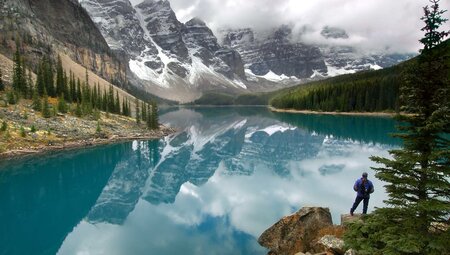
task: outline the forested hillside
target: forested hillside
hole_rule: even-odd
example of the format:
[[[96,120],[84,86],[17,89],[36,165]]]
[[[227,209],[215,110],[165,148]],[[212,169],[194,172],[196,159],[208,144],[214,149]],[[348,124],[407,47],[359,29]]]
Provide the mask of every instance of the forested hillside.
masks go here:
[[[390,111],[398,111],[399,107],[399,92],[400,86],[403,81],[403,73],[406,68],[416,64],[416,59],[412,59],[403,63],[393,67],[375,71],[367,71],[354,74],[350,74],[298,86],[287,90],[281,91],[273,97],[270,103],[274,108],[304,110],[324,111],[363,112]],[[450,41],[446,40],[438,50],[448,53],[450,52]]]

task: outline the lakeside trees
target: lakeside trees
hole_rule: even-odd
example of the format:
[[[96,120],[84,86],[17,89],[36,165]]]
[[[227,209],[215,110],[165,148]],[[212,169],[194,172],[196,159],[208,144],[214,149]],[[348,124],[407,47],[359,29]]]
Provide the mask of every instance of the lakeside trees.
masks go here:
[[[322,81],[316,82],[283,92],[273,98],[270,103],[274,107],[278,108],[302,110],[327,111],[358,112],[392,111],[399,111],[399,106],[398,102],[399,92],[400,67],[392,67],[386,69],[374,71],[367,71],[354,74],[343,75]]]
[[[49,56],[43,56],[39,62],[37,68],[35,85],[33,82],[31,71],[26,72],[24,61],[18,46],[14,56],[14,62],[12,90],[7,92],[7,101],[11,104],[16,104],[20,98],[32,99],[32,108],[42,113],[43,117],[48,118],[56,114],[57,111],[64,114],[70,112],[78,117],[94,115],[98,117],[100,111],[132,117],[132,109],[130,100],[125,96],[121,98],[118,91],[112,85],[102,91],[99,84],[90,84],[88,72],[86,68],[85,80],[82,82],[79,78],[75,78],[75,74],[70,70],[69,77],[64,69],[59,55],[55,67]],[[151,103],[142,102],[143,107],[149,110],[145,112],[145,118],[148,128],[153,129],[158,129],[158,115],[156,102],[149,102]],[[144,120],[144,116],[139,111],[137,106],[135,115]],[[54,100],[49,100],[49,98],[57,98],[57,104],[53,103]],[[3,83],[0,75],[0,85],[3,85]],[[136,102],[139,106],[139,100],[136,99]]]
[[[365,219],[364,223],[354,223],[346,234],[346,242],[362,254],[450,254],[450,232],[448,218],[450,214],[450,95],[450,82],[449,78],[450,60],[450,53],[440,45],[444,37],[448,35],[447,31],[437,31],[446,20],[441,16],[446,12],[439,9],[439,0],[431,0],[432,5],[424,7],[424,15],[422,19],[425,23],[425,36],[421,41],[424,46],[416,64],[409,67],[405,72],[403,85],[400,89],[402,110],[414,114],[398,117],[402,124],[398,127],[401,132],[395,135],[403,140],[403,148],[390,151],[392,159],[377,157],[371,159],[381,165],[375,168],[376,177],[385,182],[388,198],[385,202],[387,207],[377,209]]]

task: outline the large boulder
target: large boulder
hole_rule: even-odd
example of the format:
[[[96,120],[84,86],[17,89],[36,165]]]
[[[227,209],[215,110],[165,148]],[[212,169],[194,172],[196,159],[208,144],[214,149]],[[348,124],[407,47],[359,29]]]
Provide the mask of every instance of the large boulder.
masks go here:
[[[326,227],[332,226],[332,220],[330,212],[328,208],[316,207],[304,207],[294,214],[289,216],[284,217],[264,232],[258,239],[259,244],[269,249],[269,254],[274,254],[293,255],[299,252],[305,252],[310,251],[313,244],[313,240],[317,238],[318,231]]]

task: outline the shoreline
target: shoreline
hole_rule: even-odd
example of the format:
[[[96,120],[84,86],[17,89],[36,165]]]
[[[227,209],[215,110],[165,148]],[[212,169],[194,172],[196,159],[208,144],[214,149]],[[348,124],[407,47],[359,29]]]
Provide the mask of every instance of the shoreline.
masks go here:
[[[273,108],[275,107],[269,106],[268,105],[268,109],[273,112],[285,113],[304,114],[328,115],[337,115],[358,116],[365,116],[386,117],[394,117],[399,114],[398,113],[392,112],[393,113],[385,112],[324,112],[308,110],[283,109]]]
[[[74,150],[86,148],[92,148],[100,146],[105,145],[115,144],[123,142],[128,142],[136,140],[142,141],[149,140],[160,139],[176,132],[174,128],[162,127],[157,133],[153,134],[143,134],[145,135],[138,134],[126,136],[113,135],[107,138],[101,138],[95,137],[84,139],[69,141],[53,145],[41,146],[37,148],[33,148],[15,149],[0,153],[0,160],[4,161],[25,158],[34,156],[43,155],[49,154],[53,152],[58,152]]]

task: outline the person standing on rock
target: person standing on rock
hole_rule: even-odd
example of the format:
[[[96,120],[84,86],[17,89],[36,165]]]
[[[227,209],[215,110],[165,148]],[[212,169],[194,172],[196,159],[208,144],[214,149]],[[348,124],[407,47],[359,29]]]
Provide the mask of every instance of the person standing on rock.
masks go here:
[[[353,217],[353,214],[356,209],[362,200],[363,202],[363,214],[367,214],[368,205],[370,197],[370,194],[374,192],[374,187],[371,181],[367,179],[368,174],[365,171],[362,175],[362,178],[358,179],[355,183],[353,187],[353,188],[357,193],[357,195],[353,205],[350,211],[350,213]]]

